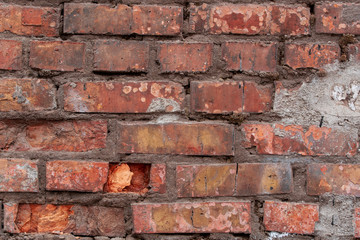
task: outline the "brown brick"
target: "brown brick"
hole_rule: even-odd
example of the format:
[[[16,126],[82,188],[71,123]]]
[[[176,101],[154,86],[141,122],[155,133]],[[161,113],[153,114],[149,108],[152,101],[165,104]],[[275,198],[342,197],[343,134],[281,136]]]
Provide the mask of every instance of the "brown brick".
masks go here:
[[[106,182],[109,168],[109,164],[104,162],[73,161],[63,161],[60,160],[56,161],[50,161],[46,163],[46,189],[52,191],[69,191],[92,192],[101,192]]]
[[[253,42],[225,42],[222,46],[222,56],[226,64],[226,70],[234,71],[257,72],[276,72],[277,52],[277,43]]]
[[[287,155],[295,153],[303,155],[319,155],[352,156],[356,154],[358,145],[358,138],[357,133],[344,132],[338,129],[333,129],[325,127],[317,127],[313,125],[306,130],[301,126],[297,125],[290,125],[286,126],[278,124],[273,125],[267,124],[242,124],[242,130],[245,135],[244,147],[256,147],[258,154],[266,154]]]
[[[166,154],[200,155],[233,155],[234,134],[234,130],[233,126],[229,125],[206,123],[166,123],[162,124],[152,123],[120,123],[118,126],[118,153],[143,153]]]
[[[183,12],[181,7],[171,6],[162,6],[140,5],[135,5],[133,8],[133,32],[142,35],[178,35],[181,33],[183,22]]]
[[[14,40],[7,40],[1,39],[0,42],[0,69],[7,70],[21,70],[23,65],[22,62],[22,42]]]
[[[160,63],[162,72],[205,72],[209,69],[212,64],[212,52],[213,46],[209,43],[160,43],[158,51],[157,59]]]
[[[38,161],[34,161],[21,159],[0,159],[0,192],[38,192],[39,190],[38,173],[38,169],[37,165]]]
[[[0,111],[27,111],[50,110],[56,108],[56,98],[55,100],[56,91],[54,85],[47,82],[47,81],[39,79],[0,79]]]
[[[148,70],[149,60],[149,44],[146,42],[124,41],[104,40],[99,40],[95,42],[94,53],[94,71],[115,72],[145,72]]]
[[[65,3],[64,8],[64,32],[74,34],[102,34],[123,35],[127,35],[132,33],[130,28],[132,19],[132,9],[126,5],[119,4],[115,7],[111,7],[110,5],[99,4],[77,3]]]
[[[188,202],[182,203],[166,203],[148,204],[144,203],[136,204],[132,204],[134,229],[135,233],[204,233],[208,232],[213,233],[218,232],[251,233],[250,224],[250,202],[244,201],[240,202],[204,202],[192,203]]]
[[[90,82],[82,83],[80,82],[64,84],[64,107],[66,111],[79,112],[103,112],[126,113],[166,112],[177,112],[183,109],[185,94],[183,87],[179,84],[170,82],[159,81],[155,82],[132,82]]]
[[[235,183],[237,168],[236,164],[215,164],[213,165],[178,165],[176,168],[176,183],[177,193],[178,197],[203,197],[210,196],[208,197],[223,196],[233,196],[235,188]]]
[[[29,7],[17,5],[12,5],[0,4],[0,32],[5,32],[7,31],[18,35],[39,36],[53,37],[59,35],[59,27],[60,13],[59,9],[55,8],[43,7],[39,8],[35,7]]]
[[[360,196],[360,181],[357,179],[360,179],[360,165],[344,164],[309,164],[307,171],[307,195],[320,195],[330,192],[328,193],[343,195],[350,195],[358,197]]]
[[[194,3],[190,3],[189,12],[190,12],[189,21],[189,32],[194,33],[203,33],[208,31],[209,29],[209,21],[210,7],[208,4],[204,3],[200,6],[196,6]]]
[[[264,223],[266,231],[271,231],[292,233],[303,234],[310,234],[314,233],[315,224],[319,219],[319,206],[315,204],[308,204],[285,202],[265,201],[264,208]]]
[[[151,192],[157,192],[161,194],[164,194],[166,191],[166,165],[164,164],[151,164],[150,175],[150,182]]]
[[[360,4],[352,3],[322,3],[315,6],[315,15],[316,19],[315,24],[316,32],[321,33],[344,34],[360,34],[360,20],[357,15],[360,10]]]
[[[40,122],[27,125],[13,121],[0,121],[0,150],[5,151],[56,151],[83,152],[98,149],[105,148],[106,144],[107,128],[107,122],[100,120],[87,121],[83,120],[74,121],[73,119],[68,121],[54,121]]]
[[[248,81],[244,81],[244,91],[243,110],[244,112],[253,113],[259,113],[266,112],[271,110],[272,102],[272,94],[273,90],[272,85],[260,85],[253,82]]]
[[[278,194],[291,193],[293,189],[293,181],[291,165],[289,164],[281,164],[277,163],[275,164],[267,163],[269,164],[261,163],[244,163],[238,164],[236,190],[236,195],[241,196],[261,195],[274,194]]]
[[[113,237],[114,236],[123,236],[125,232],[124,214],[122,208],[113,208],[97,206],[65,205],[54,205],[48,204],[44,205],[34,204],[27,204],[5,203],[4,206],[4,223],[6,232],[15,233],[67,233],[76,235],[105,236]]]
[[[321,68],[326,65],[334,62],[339,59],[340,53],[340,49],[338,45],[324,44],[303,44],[285,44],[285,64],[289,66],[294,69],[303,68]]]
[[[84,69],[85,63],[85,44],[77,42],[48,41],[32,41],[30,47],[30,59],[29,63],[32,68],[48,70],[63,71],[80,71]]]

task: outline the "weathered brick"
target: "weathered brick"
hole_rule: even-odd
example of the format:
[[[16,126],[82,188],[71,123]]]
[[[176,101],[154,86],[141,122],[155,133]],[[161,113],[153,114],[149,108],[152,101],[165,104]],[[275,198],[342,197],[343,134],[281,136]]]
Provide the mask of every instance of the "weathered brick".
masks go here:
[[[159,81],[155,82],[139,82],[130,81],[126,82],[90,82],[82,83],[80,82],[64,84],[64,108],[66,111],[81,112],[104,112],[127,113],[165,112],[177,112],[183,109],[185,94],[183,87],[179,84],[170,82]]]
[[[118,153],[143,153],[166,154],[200,155],[233,155],[234,153],[233,146],[234,142],[234,130],[233,126],[229,125],[206,123],[166,123],[162,124],[152,123],[133,123],[119,123],[118,128]]]
[[[151,190],[151,192],[157,192],[161,194],[165,193],[166,191],[166,165],[164,164],[151,164],[150,175],[150,183],[149,183]]]
[[[360,59],[360,53],[359,48],[360,50],[360,44],[358,43],[356,44],[349,44],[349,55],[351,60],[353,59],[359,61]]]
[[[209,197],[218,196],[231,196],[234,194],[235,186],[236,172],[237,164],[217,164],[215,165],[178,165],[176,168],[176,183],[177,193],[178,197],[200,197],[211,196]]]
[[[358,145],[358,139],[357,134],[350,134],[337,129],[333,129],[325,127],[317,127],[313,125],[306,130],[301,126],[297,125],[290,125],[286,126],[278,124],[273,125],[267,124],[242,124],[242,130],[245,134],[244,147],[251,147],[255,146],[259,154],[268,154],[287,155],[295,153],[303,155],[321,155],[352,156],[356,154]]]
[[[63,161],[60,160],[56,161],[50,161],[46,163],[46,189],[52,191],[69,191],[92,192],[101,192],[106,182],[109,168],[109,164],[104,162],[75,161]]]
[[[142,35],[178,35],[181,33],[183,21],[183,12],[181,7],[173,6],[162,6],[140,5],[135,5],[133,8],[133,26],[132,28],[133,32]]]
[[[319,209],[318,205],[314,204],[307,204],[287,202],[265,201],[264,208],[264,221],[265,229],[269,231],[284,232],[302,234],[310,234],[314,233],[315,224],[319,219]]]
[[[312,195],[321,195],[327,193],[337,194],[344,195],[350,195],[358,197],[360,196],[360,165],[344,164],[309,164],[307,170],[307,194]]]
[[[315,18],[316,16],[315,26],[316,32],[321,33],[344,34],[360,34],[360,20],[357,15],[360,10],[360,4],[352,3],[322,3],[315,6]]]
[[[131,34],[132,9],[126,5],[119,4],[115,7],[111,7],[110,5],[99,4],[79,3],[64,3],[64,32],[72,34],[101,34],[122,35],[126,35]]]
[[[7,40],[1,39],[0,42],[0,69],[7,70],[21,70],[23,65],[22,62],[22,50],[23,50],[22,46],[22,42],[14,40]]]
[[[94,53],[94,71],[113,72],[145,72],[148,70],[149,62],[149,44],[146,42],[124,41],[104,40],[99,40],[95,42]]]
[[[289,66],[294,69],[303,68],[320,68],[328,64],[334,63],[335,61],[339,59],[340,53],[340,49],[338,45],[326,44],[317,44],[306,43],[302,44],[285,44],[285,64]]]
[[[211,67],[212,63],[212,52],[213,46],[209,43],[160,43],[159,46],[157,58],[160,64],[162,72],[205,72]]]
[[[278,194],[291,193],[293,189],[293,184],[292,169],[290,164],[253,163],[245,163],[243,164],[238,164],[237,176],[236,191],[236,195],[241,196],[261,195],[272,194]]]
[[[0,4],[0,32],[5,32],[7,31],[18,35],[39,36],[53,37],[59,35],[59,29],[60,13],[59,9],[55,8],[43,7],[29,7],[17,5],[12,5]]]
[[[134,229],[135,233],[189,233],[222,232],[245,233],[250,233],[250,209],[251,207],[250,202],[244,201],[240,202],[208,202],[188,203],[140,204],[132,204]]]
[[[273,89],[271,85],[260,85],[254,82],[246,81],[244,81],[244,88],[243,92],[244,96],[243,105],[243,110],[244,112],[253,113],[260,113],[264,112],[269,111],[271,110],[272,102],[272,93]]]
[[[0,192],[38,192],[39,190],[38,173],[38,169],[37,165],[38,161],[34,161],[22,159],[0,159]]]
[[[22,123],[18,123],[13,121],[0,121],[0,150],[5,151],[56,151],[83,152],[98,149],[105,148],[106,144],[107,128],[107,121],[99,120],[88,121],[80,120],[76,121],[73,120],[69,121],[54,121],[40,122],[26,125]]]
[[[359,238],[360,238],[360,208],[355,208],[354,218],[355,226],[354,237]]]
[[[113,208],[98,206],[64,205],[54,205],[48,204],[44,205],[36,204],[27,204],[5,203],[4,206],[4,224],[6,232],[15,233],[68,233],[76,235],[105,236],[113,237],[114,236],[122,236],[125,232],[124,214],[122,208]]]
[[[78,42],[49,41],[32,41],[30,47],[30,59],[29,63],[32,68],[48,70],[63,71],[80,71],[84,69],[85,63],[85,44]]]
[[[208,4],[204,3],[200,6],[196,6],[194,3],[190,3],[189,10],[190,15],[189,18],[189,32],[194,33],[203,33],[208,31],[209,29],[209,21],[210,7]]]
[[[56,98],[55,100],[56,91],[54,85],[49,83],[45,80],[39,79],[0,79],[0,111],[27,111],[50,110],[56,108]]]
[[[226,70],[233,71],[258,72],[276,72],[277,52],[277,44],[272,42],[273,43],[257,42],[225,42],[222,46],[222,56],[226,64]]]

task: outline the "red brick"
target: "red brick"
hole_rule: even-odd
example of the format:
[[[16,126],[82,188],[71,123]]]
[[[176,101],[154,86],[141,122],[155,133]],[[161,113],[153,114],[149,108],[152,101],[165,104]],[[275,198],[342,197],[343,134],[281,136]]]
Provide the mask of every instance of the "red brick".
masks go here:
[[[318,205],[314,204],[308,204],[285,202],[265,201],[264,208],[264,221],[265,229],[269,231],[284,232],[290,233],[305,234],[310,234],[314,233],[315,224],[319,219],[319,209]]]
[[[26,160],[22,159],[0,159],[0,192],[38,192],[39,190],[37,161]]]
[[[22,62],[22,50],[23,50],[22,46],[22,42],[14,40],[7,40],[1,39],[0,42],[0,69],[7,70],[21,70],[23,65]]]
[[[30,47],[30,59],[29,63],[32,68],[48,70],[63,71],[80,71],[84,69],[85,63],[85,44],[77,42],[48,41],[32,41]]]
[[[95,42],[94,53],[94,71],[113,72],[147,72],[149,65],[149,45],[147,42],[123,41],[103,40],[99,40]]]
[[[106,182],[109,168],[109,164],[104,162],[75,161],[51,161],[46,163],[46,189],[52,191],[69,191],[92,192],[101,192]]]
[[[155,82],[141,82],[92,82],[82,83],[80,82],[64,84],[64,107],[66,111],[79,112],[102,112],[125,113],[167,112],[177,112],[183,109],[185,94],[183,87],[179,84],[170,82],[159,81]]]
[[[359,48],[360,50],[360,45],[359,43],[357,44],[351,44],[347,47],[349,47],[349,55],[351,60],[353,59],[359,61],[360,59],[360,53]]]
[[[316,19],[315,24],[316,32],[321,33],[344,34],[360,34],[360,20],[357,15],[360,10],[360,4],[352,3],[322,3],[315,6],[315,15]]]
[[[236,193],[237,196],[265,195],[272,194],[278,194],[291,193],[293,189],[293,184],[292,169],[290,164],[281,164],[277,163],[275,164],[267,163],[269,164],[261,163],[245,163],[243,164],[238,164],[237,174]]]
[[[320,128],[313,125],[306,130],[301,126],[297,125],[290,125],[286,126],[278,124],[273,125],[267,124],[242,124],[242,130],[245,135],[244,147],[256,147],[258,154],[266,154],[287,155],[295,153],[303,155],[319,155],[352,156],[356,154],[358,145],[358,139],[357,134],[350,134],[347,132],[343,132],[338,129],[333,129],[325,127]]]
[[[157,59],[160,63],[162,72],[205,72],[209,69],[212,64],[212,52],[213,46],[209,43],[160,43],[158,51]]]
[[[136,122],[132,123],[120,123],[118,126],[118,153],[143,153],[166,154],[199,155],[233,155],[234,153],[233,147],[234,143],[234,128],[230,125],[207,123],[165,123],[161,124],[155,123],[147,123]]]
[[[196,6],[194,3],[190,3],[189,12],[190,12],[189,23],[189,32],[194,33],[203,33],[208,31],[209,29],[209,21],[210,7],[208,4],[204,3],[200,6]]]
[[[340,49],[338,45],[326,44],[309,44],[306,43],[302,44],[285,44],[285,64],[294,69],[303,68],[314,68],[318,69],[328,64],[334,63],[335,61],[339,59],[340,53]]]
[[[113,237],[114,236],[122,236],[125,232],[124,214],[122,208],[113,208],[97,206],[65,205],[54,205],[48,204],[44,205],[34,204],[27,204],[5,203],[4,206],[4,223],[6,232],[15,233],[68,233],[76,235],[105,236]]]
[[[225,42],[222,46],[222,56],[226,64],[226,70],[233,71],[258,72],[276,72],[277,52],[277,43],[253,42]]]
[[[260,85],[253,82],[248,81],[244,81],[244,91],[243,110],[244,112],[253,113],[259,113],[266,112],[271,110],[272,102],[272,94],[273,90],[271,85]]]
[[[171,6],[162,6],[140,5],[135,5],[133,8],[133,32],[142,35],[178,35],[181,33],[183,22],[183,12],[181,7]]]
[[[151,192],[156,192],[162,194],[164,194],[166,191],[166,165],[164,164],[151,164],[150,175],[150,182],[149,184],[151,188]]]
[[[102,120],[85,121],[83,120],[74,121],[73,119],[68,121],[53,121],[41,122],[25,125],[25,124],[12,121],[4,121],[0,122],[0,149],[4,151],[58,151],[79,152],[83,152],[98,149],[105,148],[106,144],[107,128],[107,122]]]
[[[77,3],[64,3],[64,32],[74,34],[103,34],[122,35],[126,35],[131,34],[132,9],[126,5],[118,4],[115,8],[109,5],[99,4]]]
[[[29,111],[50,110],[56,108],[56,98],[55,100],[56,91],[54,85],[44,80],[40,79],[0,79],[0,111]]]
[[[17,5],[12,5],[0,4],[0,32],[10,32],[18,35],[39,36],[53,37],[59,35],[59,29],[60,13],[59,9],[55,8],[43,7],[39,8],[35,7],[28,7]]]
[[[148,204],[144,203],[136,204],[132,204],[134,229],[135,233],[204,233],[209,232],[213,233],[218,232],[249,233],[251,232],[250,225],[250,202],[245,201],[241,202],[204,202],[192,203],[188,202],[184,203],[169,203]]]
[[[360,238],[360,208],[355,208],[355,212],[354,216],[355,220],[355,231],[354,235],[356,238]]]
[[[309,164],[307,170],[307,195],[320,195],[330,192],[328,193],[343,195],[350,195],[358,197],[360,196],[360,165],[344,164]]]

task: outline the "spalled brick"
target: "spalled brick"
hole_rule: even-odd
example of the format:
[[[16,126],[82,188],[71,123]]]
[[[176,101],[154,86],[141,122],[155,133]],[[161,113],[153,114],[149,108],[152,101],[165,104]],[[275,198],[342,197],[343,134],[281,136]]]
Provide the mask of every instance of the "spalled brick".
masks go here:
[[[101,34],[122,35],[126,35],[131,34],[132,9],[126,5],[119,4],[115,7],[111,7],[110,5],[99,4],[77,3],[64,3],[64,32],[72,34]]]
[[[142,35],[178,35],[181,33],[183,21],[183,12],[181,7],[171,6],[162,6],[140,5],[135,5],[133,8],[133,32]]]
[[[38,161],[34,161],[22,159],[0,159],[0,192],[38,192],[39,190],[38,173],[38,169],[37,165]]]
[[[242,124],[242,130],[245,135],[244,146],[247,147],[256,147],[258,154],[266,154],[287,155],[295,153],[303,155],[322,155],[351,156],[356,155],[358,144],[358,139],[357,134],[350,134],[347,132],[343,132],[338,129],[333,129],[325,127],[319,127],[312,125],[306,131],[302,126],[296,125],[290,125],[286,126],[278,124],[273,125],[267,124]]]
[[[63,71],[80,71],[84,69],[85,63],[85,43],[75,42],[49,41],[32,41],[30,45],[30,59],[29,63],[32,68],[48,70]]]
[[[189,32],[194,33],[203,33],[208,31],[209,29],[209,21],[210,7],[208,4],[204,3],[200,6],[196,6],[194,3],[190,3],[189,10],[190,15],[189,18]]]
[[[261,195],[274,194],[278,194],[291,193],[293,189],[293,184],[292,169],[290,164],[253,163],[245,163],[243,164],[238,164],[237,175],[236,191],[236,195],[241,196]]]
[[[69,191],[92,192],[96,192],[103,191],[103,188],[107,180],[108,172],[109,168],[109,164],[104,162],[75,161],[63,161],[59,160],[57,161],[50,161],[46,163],[46,189],[52,191]]]
[[[211,196],[209,197],[218,196],[231,196],[234,194],[236,174],[237,170],[236,171],[237,165],[235,164],[217,164],[215,165],[178,165],[176,168],[176,179],[177,193],[178,197],[200,197]]]
[[[309,164],[307,170],[307,195],[321,195],[327,193],[337,194],[344,195],[350,195],[358,197],[360,196],[360,183],[359,179],[360,165],[344,164]]]
[[[354,223],[355,221],[355,226],[354,237],[359,238],[360,238],[360,208],[355,208],[354,219],[355,219]]]
[[[226,64],[226,70],[233,71],[258,72],[276,72],[277,52],[277,43],[253,42],[225,42],[222,46],[222,56]]]
[[[29,111],[50,110],[56,108],[56,90],[53,84],[51,84],[45,80],[39,79],[0,79],[0,111]]]
[[[272,102],[272,95],[273,89],[271,85],[260,85],[254,82],[246,81],[244,83],[244,91],[243,110],[244,112],[253,113],[259,113],[266,112],[271,110]]]
[[[42,36],[51,37],[58,36],[59,33],[60,9],[55,8],[43,7],[29,7],[17,5],[12,5],[0,4],[0,32],[5,32],[7,31],[18,35],[37,36]]]
[[[360,9],[360,4],[352,3],[322,3],[315,6],[315,12],[316,22],[315,26],[316,32],[321,33],[344,34],[360,34],[360,20],[357,14]]]
[[[211,202],[187,203],[139,204],[132,204],[134,228],[135,233],[204,233],[209,232],[213,233],[218,232],[249,233],[251,232],[250,225],[250,202],[242,201],[244,202]]]
[[[1,39],[0,42],[0,69],[7,70],[21,70],[23,65],[22,62],[22,50],[23,50],[22,46],[22,42],[14,40],[7,40]]]
[[[150,170],[150,183],[149,183],[151,190],[151,192],[156,192],[162,194],[166,192],[166,165],[164,164],[152,164]]]
[[[27,204],[5,203],[4,206],[4,223],[6,232],[15,233],[68,233],[76,235],[86,235],[95,236],[99,235],[112,237],[115,236],[123,236],[125,232],[124,214],[122,208],[113,208],[98,206],[64,205],[54,205],[48,204],[44,205],[36,204]]]
[[[269,201],[265,201],[264,208],[264,221],[265,229],[269,231],[284,232],[290,233],[305,234],[310,234],[314,233],[315,224],[319,219],[319,206],[315,204],[308,204],[285,202]]]
[[[166,154],[199,155],[233,155],[234,153],[233,147],[234,143],[234,128],[230,125],[206,123],[185,123],[165,123],[161,124],[153,123],[119,123],[118,128],[118,153],[143,153]]]
[[[80,120],[76,121],[73,120],[69,121],[54,121],[40,122],[26,125],[22,123],[18,123],[13,121],[0,121],[0,150],[5,151],[58,151],[79,152],[83,152],[92,150],[105,148],[106,144],[107,128],[107,122],[102,120],[85,121]]]
[[[94,52],[94,71],[113,72],[145,72],[148,70],[149,62],[149,44],[145,42],[125,41],[101,40],[95,41]]]
[[[212,63],[212,52],[213,46],[209,43],[161,43],[159,45],[157,59],[160,64],[162,72],[205,72],[211,67]]]
[[[170,82],[159,81],[155,82],[132,82],[92,82],[82,83],[80,82],[64,84],[64,108],[66,111],[79,112],[101,112],[124,113],[168,112],[177,112],[183,109],[185,94],[183,87],[179,84]]]
[[[323,67],[328,64],[334,63],[335,61],[339,59],[340,55],[340,49],[338,45],[326,44],[311,44],[306,43],[302,44],[285,44],[285,64],[294,69],[303,68],[313,68],[318,69]]]

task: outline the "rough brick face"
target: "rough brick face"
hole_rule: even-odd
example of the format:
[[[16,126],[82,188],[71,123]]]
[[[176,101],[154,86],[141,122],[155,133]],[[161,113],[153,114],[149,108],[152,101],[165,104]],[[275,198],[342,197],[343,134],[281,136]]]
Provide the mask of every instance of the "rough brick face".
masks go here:
[[[133,204],[132,207],[133,211],[134,227],[135,233],[186,233],[223,232],[248,233],[251,231],[250,226],[250,202],[208,202],[190,203],[153,204]]]
[[[23,159],[0,159],[0,192],[39,192],[38,171],[38,166],[37,168],[38,161],[27,160]]]
[[[357,239],[358,238],[360,237],[360,208],[355,208],[355,212],[354,216],[355,220],[355,231],[354,235]]]
[[[360,60],[360,54],[359,47],[360,49],[360,44],[350,44],[349,47],[349,53],[350,59]]]
[[[162,81],[154,82],[120,82],[107,82],[91,82],[83,83],[79,82],[66,84],[64,87],[64,108],[66,111],[79,112],[102,112],[125,113],[167,112],[179,112],[183,107],[185,96],[183,88],[180,84]]]
[[[248,81],[244,81],[244,95],[243,110],[244,112],[255,113],[260,113],[269,111],[271,109],[272,101],[272,86],[270,85],[260,85],[253,82]]]
[[[0,42],[0,69],[7,70],[21,70],[23,65],[22,62],[22,50],[23,50],[22,46],[22,42],[14,40],[7,40],[1,39]]]
[[[205,72],[209,69],[212,64],[212,51],[213,49],[212,44],[206,43],[161,43],[159,45],[157,59],[160,63],[162,73],[163,72]]]
[[[57,41],[53,42],[47,41],[32,41],[30,48],[30,61],[29,63],[32,68],[48,70],[63,71],[80,71],[84,68],[85,62],[85,44],[77,42],[67,42]]]
[[[56,102],[55,95],[56,97],[55,89],[54,85],[50,83],[45,80],[37,79],[0,79],[0,111],[6,112],[11,111],[31,111],[50,110],[56,108]]]
[[[314,204],[306,204],[285,202],[265,201],[264,208],[264,221],[265,229],[269,231],[284,232],[290,233],[307,234],[311,234],[314,232],[315,224],[319,219],[319,209],[318,205]]]
[[[233,155],[233,133],[234,129],[232,126],[220,124],[194,123],[167,123],[163,124],[145,123],[119,123],[118,128],[118,153],[143,153],[166,154],[199,155]]]
[[[150,174],[150,183],[151,191],[153,192],[157,192],[161,194],[164,194],[166,191],[166,169],[167,169],[165,164],[153,164],[151,165]]]

